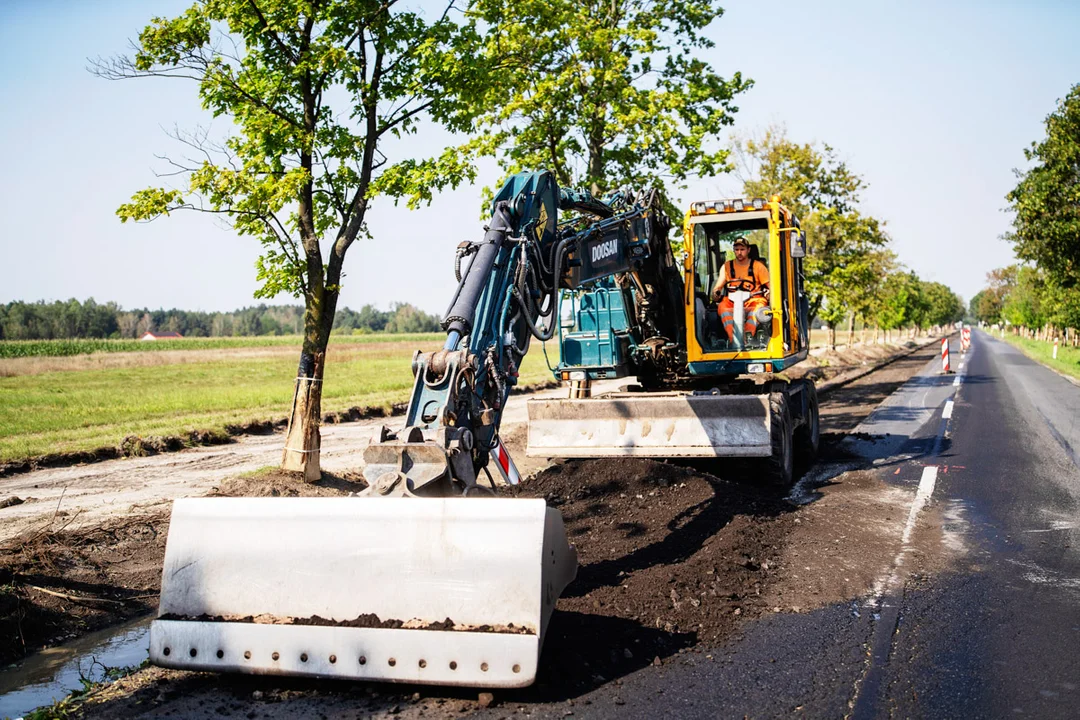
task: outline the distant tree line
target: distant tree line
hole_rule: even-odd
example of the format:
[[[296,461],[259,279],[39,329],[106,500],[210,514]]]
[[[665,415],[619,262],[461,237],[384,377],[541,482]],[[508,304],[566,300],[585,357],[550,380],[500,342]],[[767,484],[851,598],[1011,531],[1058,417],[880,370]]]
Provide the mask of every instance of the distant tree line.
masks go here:
[[[230,312],[208,312],[173,309],[124,309],[112,302],[100,304],[91,298],[82,303],[75,299],[51,302],[13,302],[0,306],[0,340],[23,340],[97,338],[137,338],[148,332],[176,332],[186,337],[210,337],[300,334],[303,329],[304,308],[300,306],[271,306],[263,304]],[[406,303],[394,303],[387,312],[366,304],[358,312],[345,307],[338,311],[333,327],[335,333],[356,334],[370,332],[433,332],[439,330],[439,318]]]
[[[1080,87],[1078,83],[1045,120],[1046,137],[1024,151],[1030,166],[1026,171],[1017,171],[1018,183],[1006,196],[1012,215],[1012,231],[1004,237],[1013,244],[1019,263],[991,271],[987,276],[987,286],[970,300],[969,315],[981,323],[1008,325],[1014,333],[1050,340],[1061,337],[1075,345],[1080,344],[1080,187]]]

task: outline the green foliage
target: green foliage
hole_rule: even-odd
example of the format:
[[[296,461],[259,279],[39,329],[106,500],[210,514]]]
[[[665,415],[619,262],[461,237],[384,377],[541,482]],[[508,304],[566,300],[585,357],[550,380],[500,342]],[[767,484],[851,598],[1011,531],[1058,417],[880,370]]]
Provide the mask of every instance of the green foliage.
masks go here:
[[[40,302],[34,303],[14,302],[0,306],[0,340],[31,340],[93,338],[138,339],[148,331],[170,331],[180,333],[184,338],[281,335],[299,335],[304,327],[304,308],[299,306],[270,306],[262,304],[229,312],[208,312],[173,309],[144,309],[124,310],[114,303],[98,304],[91,298],[82,304],[76,299],[51,303]],[[417,321],[407,325],[409,332],[435,332],[440,328],[437,317],[399,303],[393,305],[389,312],[381,312],[369,304],[356,313],[347,308],[339,309],[333,328],[365,328],[377,332],[385,330],[390,319],[399,311],[416,314]]]
[[[927,325],[936,326],[941,326],[956,322],[963,318],[965,310],[962,300],[946,286],[937,282],[922,281],[920,290],[925,310],[923,319]]]
[[[1002,313],[1005,320],[1013,325],[1033,328],[1040,327],[1047,322],[1045,303],[1047,288],[1046,279],[1038,269],[1026,266],[1018,266],[1015,283],[1006,296]]]
[[[623,186],[664,188],[670,180],[679,188],[687,177],[716,175],[727,170],[728,151],[715,142],[737,110],[732,99],[753,84],[736,72],[730,80],[720,76],[700,56],[715,44],[704,35],[707,29],[724,11],[714,0],[674,0],[662,3],[610,0],[472,0],[470,14],[491,28],[484,46],[484,61],[499,68],[478,125],[488,131],[492,144],[501,147],[501,167],[508,173],[537,168],[552,170],[561,186],[583,185],[599,196]],[[667,202],[672,218],[683,214]]]
[[[744,190],[750,196],[768,197],[775,194],[803,220],[809,220],[814,213],[829,210],[838,218],[855,209],[859,201],[859,193],[867,186],[862,178],[849,169],[829,144],[798,143],[788,138],[784,126],[772,126],[759,137],[736,138],[735,149],[740,174],[744,177]]]
[[[358,313],[347,309],[340,311],[335,319],[335,330],[348,331],[406,333],[432,333],[440,331],[440,322],[438,317],[424,312],[407,303],[395,303],[389,311],[380,311],[371,305],[364,305]]]
[[[232,133],[218,141],[203,131],[177,135],[177,139],[194,149],[200,161],[169,161],[185,182],[180,188],[147,188],[117,210],[121,220],[149,220],[181,208],[223,215],[239,234],[256,238],[263,246],[256,264],[257,297],[270,298],[282,293],[306,297],[305,351],[324,350],[335,312],[345,254],[365,226],[366,210],[379,194],[406,198],[411,205],[430,199],[432,191],[474,178],[474,168],[451,149],[434,158],[386,157],[385,140],[415,134],[419,120],[426,117],[457,131],[468,130],[488,68],[475,51],[480,39],[472,22],[460,23],[448,16],[455,0],[448,0],[433,14],[377,0],[199,0],[177,18],[156,18],[141,32],[134,55],[96,63],[95,71],[106,78],[171,77],[195,80],[203,108],[231,122]],[[320,244],[327,237],[331,244],[328,253]]]
[[[920,324],[924,311],[923,300],[921,294],[921,284],[917,276],[911,272],[894,271],[885,278],[882,286],[881,297],[877,307],[874,319],[878,326],[885,330],[898,329],[910,324]]]
[[[858,212],[859,192],[866,186],[862,178],[853,173],[829,145],[799,144],[789,139],[784,128],[772,127],[759,138],[737,139],[735,147],[740,173],[744,178],[744,192],[749,196],[769,197],[776,194],[798,216],[807,235],[807,255],[804,265],[811,314],[834,326],[851,312],[866,313],[873,303],[880,280],[895,266],[895,257],[886,249],[890,241],[881,221]]]
[[[1014,232],[1005,238],[1013,241],[1018,258],[1032,262],[1045,272],[1047,281],[1063,288],[1072,288],[1080,283],[1080,84],[1072,87],[1065,99],[1059,101],[1056,111],[1046,118],[1046,138],[1025,150],[1026,159],[1033,165],[1026,171],[1016,171],[1020,182],[1006,197],[1014,214],[1013,222]]]
[[[84,339],[29,341],[0,341],[0,359],[31,357],[68,357],[98,353],[138,352],[143,353],[182,350],[194,351],[203,350],[224,350],[259,347],[296,347],[297,335],[279,336],[204,338],[187,338],[176,340],[160,340],[149,342],[134,340],[106,339]],[[431,332],[409,333],[393,333],[384,331],[371,335],[341,339],[347,344],[399,341],[434,341],[444,337],[441,333]]]

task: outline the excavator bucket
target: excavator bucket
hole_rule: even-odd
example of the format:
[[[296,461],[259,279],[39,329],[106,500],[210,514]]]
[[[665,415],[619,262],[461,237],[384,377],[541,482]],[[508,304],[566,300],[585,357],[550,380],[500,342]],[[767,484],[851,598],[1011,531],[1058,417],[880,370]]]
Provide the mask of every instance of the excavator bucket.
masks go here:
[[[510,688],[528,686],[535,680],[540,648],[557,599],[576,573],[576,551],[567,543],[561,515],[539,499],[370,497],[366,498],[185,498],[174,503],[164,563],[159,614],[150,627],[150,659],[155,664],[176,669],[290,675],[428,684]]]
[[[587,399],[533,399],[528,402],[528,432],[527,455],[538,457],[590,458],[617,456],[655,457],[769,457],[772,453],[768,395],[734,395],[671,392],[667,393],[611,393]]]

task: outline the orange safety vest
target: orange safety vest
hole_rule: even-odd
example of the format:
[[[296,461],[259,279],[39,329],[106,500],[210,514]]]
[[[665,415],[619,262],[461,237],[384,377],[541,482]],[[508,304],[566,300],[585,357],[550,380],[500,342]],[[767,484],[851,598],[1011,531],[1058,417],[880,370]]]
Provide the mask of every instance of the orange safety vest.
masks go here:
[[[758,284],[755,271],[754,273],[756,259],[750,258],[747,267],[748,276],[744,278],[739,278],[737,274],[735,260],[730,260],[727,264],[727,269],[725,287],[728,293],[744,289],[743,284],[748,281],[751,285],[751,295],[760,295],[762,291]]]

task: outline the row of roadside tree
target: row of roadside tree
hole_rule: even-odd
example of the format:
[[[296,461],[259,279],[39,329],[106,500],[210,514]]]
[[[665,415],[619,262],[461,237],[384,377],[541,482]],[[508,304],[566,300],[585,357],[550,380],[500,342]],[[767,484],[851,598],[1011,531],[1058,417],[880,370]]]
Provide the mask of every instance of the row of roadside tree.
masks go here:
[[[1007,325],[1015,334],[1049,340],[1059,338],[1074,345],[1080,344],[1080,181],[1080,85],[1075,85],[1044,122],[1046,137],[1024,151],[1030,167],[1017,173],[1019,183],[1006,197],[1013,217],[1012,230],[1004,238],[1012,243],[1019,263],[991,271],[987,277],[988,285],[971,299],[969,311],[972,318],[987,325]]]
[[[304,308],[300,306],[259,305],[228,312],[210,312],[173,309],[139,309],[125,310],[114,302],[98,303],[92,297],[84,302],[74,299],[52,302],[13,302],[0,305],[0,340],[31,340],[97,338],[129,339],[142,337],[146,332],[176,332],[185,337],[215,337],[301,334],[303,327]],[[369,304],[356,311],[346,307],[339,310],[335,316],[334,332],[349,333],[390,332],[416,333],[438,331],[438,318],[409,304],[395,303],[386,311]]]

